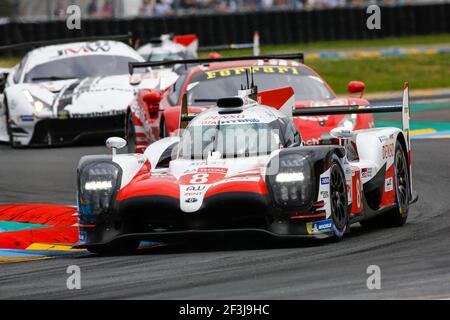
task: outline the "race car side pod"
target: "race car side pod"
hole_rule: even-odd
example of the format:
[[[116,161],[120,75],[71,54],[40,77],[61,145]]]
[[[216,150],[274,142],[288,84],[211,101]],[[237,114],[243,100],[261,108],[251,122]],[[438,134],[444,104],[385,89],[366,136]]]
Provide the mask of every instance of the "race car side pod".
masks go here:
[[[127,34],[118,35],[102,36],[74,37],[70,38],[58,39],[38,41],[15,44],[0,46],[0,51],[7,50],[15,50],[25,48],[36,48],[44,46],[62,44],[70,43],[75,42],[101,41],[108,41],[106,40],[115,41],[123,41],[127,40],[130,44],[133,40],[133,36],[132,32]]]
[[[308,116],[331,115],[347,114],[370,113],[377,113],[402,112],[402,129],[405,136],[409,166],[411,195],[414,203],[417,199],[417,195],[413,195],[412,182],[411,155],[410,132],[410,118],[409,95],[409,86],[407,82],[404,83],[403,100],[401,105],[372,105],[360,106],[356,105],[334,106],[328,106],[312,107],[293,109],[292,116],[296,117],[299,116]]]
[[[201,64],[221,62],[237,61],[256,60],[269,60],[273,59],[290,60],[296,60],[303,64],[304,60],[304,53],[292,53],[290,54],[274,54],[258,56],[259,57],[251,56],[241,56],[231,57],[211,58],[195,59],[175,60],[166,61],[150,62],[128,62],[129,70],[129,74],[133,76],[134,69],[139,68],[157,67],[164,66],[170,66],[182,64]]]

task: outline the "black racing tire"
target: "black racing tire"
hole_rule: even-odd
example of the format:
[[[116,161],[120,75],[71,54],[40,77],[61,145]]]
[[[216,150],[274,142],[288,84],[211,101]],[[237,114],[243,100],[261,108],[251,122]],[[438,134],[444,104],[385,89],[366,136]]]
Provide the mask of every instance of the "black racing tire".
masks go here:
[[[127,116],[126,132],[127,148],[128,153],[135,153],[136,151],[136,133],[134,123],[132,118],[132,114],[130,111]]]
[[[6,123],[7,133],[9,138],[9,142],[10,146],[14,148],[18,146],[13,141],[12,129],[11,127],[10,120],[9,109],[6,96],[4,97],[5,105],[5,111]]]
[[[341,240],[348,228],[349,224],[348,200],[347,195],[347,189],[345,177],[343,170],[337,159],[334,159],[330,167],[330,194],[329,194],[331,205],[331,217],[333,221],[334,236],[334,240]]]
[[[88,247],[87,250],[92,253],[103,256],[109,256],[124,255],[131,254],[135,253],[141,241],[132,239],[134,240],[123,240],[119,242],[112,244],[101,246]]]
[[[394,183],[396,190],[396,207],[381,215],[361,222],[360,223],[363,227],[368,228],[393,227],[399,227],[405,224],[408,216],[410,196],[410,181],[408,165],[406,158],[406,153],[400,142],[398,140],[395,147],[394,164]]]
[[[160,128],[160,139],[168,137],[167,127],[166,126],[164,118],[162,118]]]

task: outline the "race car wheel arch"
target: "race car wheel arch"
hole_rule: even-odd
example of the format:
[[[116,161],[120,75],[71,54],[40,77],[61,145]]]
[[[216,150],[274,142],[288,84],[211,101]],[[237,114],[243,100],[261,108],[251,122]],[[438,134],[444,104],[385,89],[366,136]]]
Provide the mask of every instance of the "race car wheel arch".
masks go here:
[[[409,207],[409,202],[411,197],[410,180],[407,157],[404,144],[402,144],[401,139],[397,139],[394,156],[394,184],[396,192],[395,195],[396,205],[395,207],[380,215],[370,219],[359,222],[364,227],[368,228],[389,227],[398,227],[404,225],[407,219]]]
[[[330,190],[331,212],[331,217],[333,221],[333,225],[334,233],[336,239],[341,239],[348,227],[349,221],[349,211],[347,194],[345,178],[344,172],[340,164],[339,159],[336,155],[332,155],[332,161],[330,167]]]

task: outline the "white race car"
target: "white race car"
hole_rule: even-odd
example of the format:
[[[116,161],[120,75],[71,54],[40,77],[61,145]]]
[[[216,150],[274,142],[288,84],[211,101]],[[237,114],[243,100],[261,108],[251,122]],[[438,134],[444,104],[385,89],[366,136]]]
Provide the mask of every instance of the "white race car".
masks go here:
[[[164,88],[163,77],[167,86],[177,79],[177,75],[169,70],[157,70],[151,71],[144,69],[131,80],[128,74],[128,65],[130,61],[138,62],[144,60],[135,50],[122,42],[102,40],[78,42],[45,46],[30,51],[17,66],[9,70],[2,70],[3,82],[0,87],[0,141],[9,142],[13,147],[28,146],[42,146],[67,144],[92,135],[105,135],[116,134],[123,135],[125,123],[125,110],[139,88]]]
[[[142,239],[167,243],[197,239],[211,242],[214,235],[238,234],[247,235],[256,233],[281,238],[311,237],[316,238],[342,238],[352,224],[359,222],[365,227],[380,226],[401,226],[406,222],[409,205],[418,199],[412,187],[410,153],[408,88],[405,84],[403,104],[391,106],[331,106],[294,109],[295,101],[293,87],[287,87],[258,92],[255,87],[249,90],[240,90],[238,97],[218,98],[216,107],[210,108],[196,115],[188,112],[187,95],[184,95],[180,116],[180,135],[164,138],[150,145],[143,154],[116,154],[115,150],[126,146],[126,141],[118,137],[107,139],[107,146],[113,150],[113,155],[83,156],[78,165],[78,197],[79,247],[100,253],[133,251]],[[401,112],[403,121],[403,130],[391,127],[354,130],[343,127],[333,129],[331,134],[339,140],[338,144],[305,146],[292,118],[298,116],[333,114],[373,113],[378,112]]]
[[[153,39],[148,43],[137,49],[138,53],[147,61],[179,60],[197,58],[198,42],[197,36],[192,34],[186,35],[172,36],[168,34],[164,34],[159,37]]]

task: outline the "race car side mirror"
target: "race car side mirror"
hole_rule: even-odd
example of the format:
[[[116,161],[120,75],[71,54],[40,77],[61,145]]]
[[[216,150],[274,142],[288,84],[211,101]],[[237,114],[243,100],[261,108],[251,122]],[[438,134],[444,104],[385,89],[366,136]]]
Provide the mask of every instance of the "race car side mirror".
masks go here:
[[[133,86],[139,85],[141,82],[141,76],[139,75],[130,75],[129,80],[129,84]]]
[[[351,94],[360,93],[360,97],[362,97],[365,89],[365,86],[364,82],[360,81],[350,81],[348,84],[348,92]]]
[[[351,129],[344,127],[335,127],[337,128],[333,128],[330,132],[331,136],[332,136],[339,139],[347,139],[352,137],[353,136],[353,132]]]
[[[353,130],[350,129],[345,127],[339,127],[335,128],[330,131],[330,135],[335,138],[339,139],[339,145],[343,145],[343,141],[352,137],[353,135]]]
[[[124,148],[127,144],[127,142],[125,139],[118,137],[111,137],[106,140],[106,147],[112,151],[113,156],[116,154],[117,150]]]

